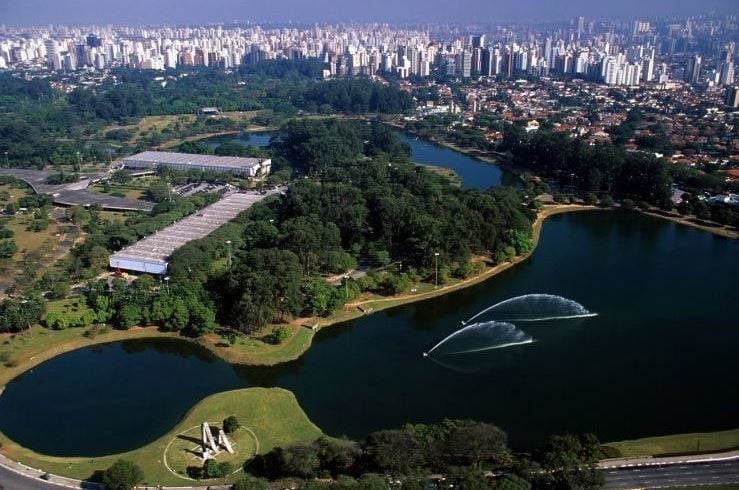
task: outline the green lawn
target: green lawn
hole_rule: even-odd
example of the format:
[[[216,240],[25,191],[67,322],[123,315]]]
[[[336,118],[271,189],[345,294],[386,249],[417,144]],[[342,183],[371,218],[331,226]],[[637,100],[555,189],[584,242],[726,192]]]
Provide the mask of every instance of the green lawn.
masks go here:
[[[248,388],[215,394],[199,402],[169,433],[144,447],[127,453],[101,457],[85,458],[54,457],[39,455],[20,447],[0,433],[1,452],[10,458],[52,473],[77,478],[87,478],[96,471],[105,469],[118,459],[127,459],[139,465],[143,470],[147,484],[188,485],[188,481],[172,474],[163,463],[164,450],[180,434],[204,421],[221,421],[230,415],[235,415],[242,426],[252,430],[259,443],[259,453],[264,453],[276,446],[284,446],[296,443],[313,441],[322,435],[322,431],[308,419],[291,392],[277,388]],[[239,471],[227,479],[233,482],[244,473]],[[203,483],[218,484],[224,481],[211,480]]]
[[[739,448],[739,429],[707,433],[680,434],[623,441],[604,444],[604,450],[611,457],[658,456],[706,453],[726,451]]]
[[[215,334],[210,334],[199,338],[196,342],[205,347],[227,361],[233,364],[264,365],[274,365],[297,359],[310,347],[315,332],[299,325],[283,325],[290,333],[290,337],[278,345],[269,344],[264,342],[257,337],[247,336],[237,336],[235,344],[231,345],[227,339]],[[271,328],[265,328],[260,335],[266,335],[271,332]]]

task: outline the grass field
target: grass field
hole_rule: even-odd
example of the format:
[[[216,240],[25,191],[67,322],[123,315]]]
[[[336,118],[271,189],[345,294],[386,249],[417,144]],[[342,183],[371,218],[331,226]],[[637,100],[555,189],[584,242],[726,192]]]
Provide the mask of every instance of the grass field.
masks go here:
[[[116,125],[112,125],[105,128],[102,132],[103,135],[109,131],[119,129],[126,129],[134,131],[131,143],[134,143],[141,139],[142,135],[145,135],[153,131],[160,131],[169,126],[179,122],[184,126],[193,123],[196,119],[195,114],[181,114],[177,115],[170,115],[148,116],[141,118],[137,124],[124,126]],[[220,113],[219,117],[239,121],[251,119],[261,111],[237,111],[235,112],[224,112]],[[178,140],[173,144],[177,144],[192,139],[197,139],[208,136],[204,134],[189,138]]]
[[[611,457],[658,456],[720,452],[739,448],[739,429],[716,432],[681,434],[624,441],[604,444],[605,451]]]
[[[199,338],[197,342],[227,361],[234,364],[265,365],[274,365],[297,359],[310,347],[314,335],[314,331],[296,324],[284,325],[290,333],[290,337],[278,345],[269,344],[262,341],[258,338],[246,336],[237,336],[236,341],[232,346],[225,338],[215,334],[207,335]],[[266,328],[261,334],[267,335],[272,329]]]
[[[90,477],[97,471],[105,469],[118,459],[126,459],[134,462],[142,468],[147,484],[188,485],[188,481],[171,473],[164,465],[164,451],[180,434],[206,421],[221,421],[231,415],[235,415],[242,426],[252,430],[258,441],[260,453],[267,452],[274,447],[315,440],[323,434],[308,418],[291,392],[277,388],[248,388],[215,394],[199,402],[176,427],[162,437],[139,449],[126,453],[101,457],[54,457],[39,455],[17,445],[0,433],[1,452],[10,458],[51,473],[81,479]],[[232,481],[238,479],[244,472],[238,471],[225,480]],[[206,484],[224,483],[224,480],[208,480]]]
[[[434,165],[422,164],[413,162],[416,164],[424,167],[431,172],[440,175],[449,179],[454,185],[459,186],[461,185],[461,179],[457,173],[452,170],[445,167],[438,166]]]

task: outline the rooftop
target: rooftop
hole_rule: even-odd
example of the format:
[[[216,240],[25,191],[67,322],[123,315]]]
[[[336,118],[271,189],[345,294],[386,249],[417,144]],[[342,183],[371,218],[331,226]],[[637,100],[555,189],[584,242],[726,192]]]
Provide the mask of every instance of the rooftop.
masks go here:
[[[230,167],[236,170],[240,169],[247,170],[259,165],[261,160],[257,158],[204,155],[200,154],[192,154],[169,152],[147,151],[126,157],[121,160],[122,163],[137,163],[144,162],[152,164],[177,165],[191,165],[194,167]]]
[[[239,214],[255,203],[274,193],[260,194],[255,192],[243,193],[239,192],[227,195],[219,201],[129,246],[112,255],[110,259],[111,266],[117,267],[116,260],[128,260],[162,264],[166,265],[169,257],[174,251],[188,242],[205,237],[219,227],[232,220]]]

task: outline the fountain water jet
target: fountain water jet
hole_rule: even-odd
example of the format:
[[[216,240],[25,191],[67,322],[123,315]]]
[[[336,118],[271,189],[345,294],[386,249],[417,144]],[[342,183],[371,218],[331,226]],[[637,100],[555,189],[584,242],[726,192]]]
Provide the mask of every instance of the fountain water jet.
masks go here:
[[[441,346],[456,339],[463,344],[467,344],[467,347],[460,347],[461,350],[445,353],[446,355],[469,353],[502,348],[531,343],[534,340],[524,332],[518,329],[513,325],[509,323],[491,321],[468,325],[452,333],[433,346],[433,347],[422,354],[427,357],[433,352]]]
[[[502,301],[483,310],[461,323],[466,325],[485,314],[492,312],[496,314],[496,320],[521,321],[528,322],[567,319],[584,318],[597,316],[597,313],[592,313],[579,303],[561,296],[546,294],[527,294]]]

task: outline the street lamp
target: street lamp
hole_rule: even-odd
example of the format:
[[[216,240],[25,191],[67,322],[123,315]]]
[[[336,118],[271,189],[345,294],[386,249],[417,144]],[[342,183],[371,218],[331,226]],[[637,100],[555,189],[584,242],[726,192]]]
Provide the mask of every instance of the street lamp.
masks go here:
[[[81,155],[79,151],[76,152],[78,161],[78,167],[77,171],[80,172],[81,172]]]
[[[435,288],[438,287],[438,262],[439,252],[435,252],[434,254],[435,258]]]
[[[166,290],[167,290],[167,294],[169,295],[169,287],[168,285],[170,278],[169,276],[165,276],[164,278]]]
[[[344,275],[343,278],[344,279],[345,293],[346,300],[348,301],[348,284],[350,277],[349,275]]]
[[[231,240],[227,240],[226,242],[228,251],[228,264],[229,268],[230,268],[232,264],[231,251],[231,245],[232,241]]]
[[[5,161],[6,167],[10,168],[9,167],[8,152],[9,151],[5,151],[4,153],[5,157]]]

